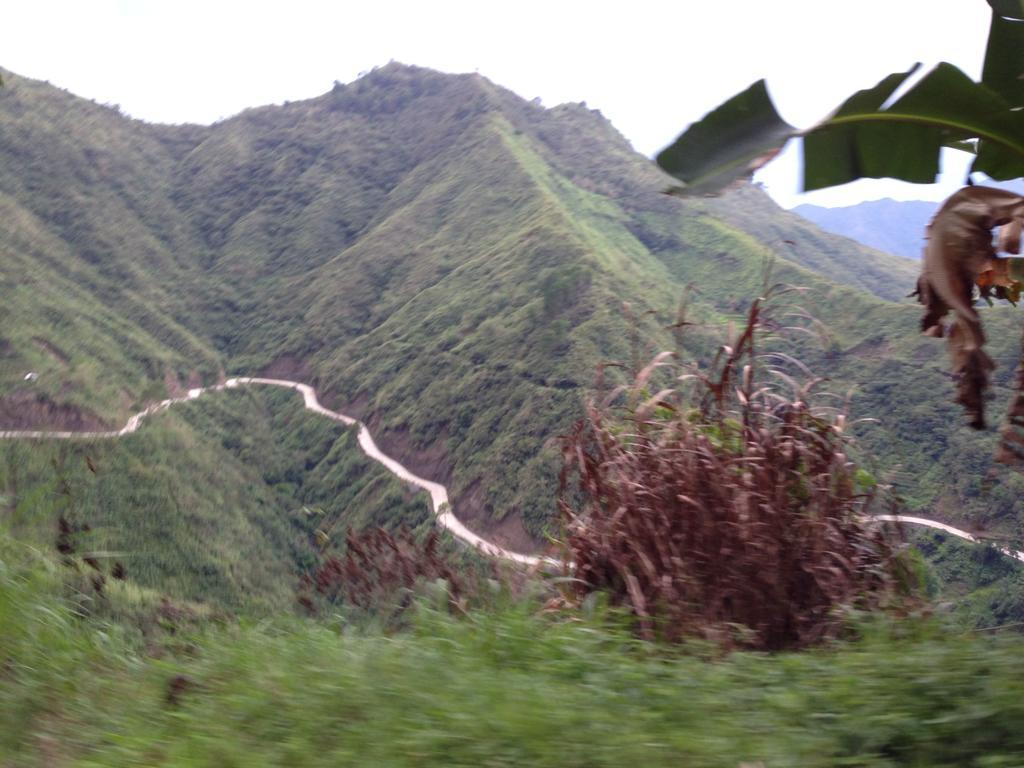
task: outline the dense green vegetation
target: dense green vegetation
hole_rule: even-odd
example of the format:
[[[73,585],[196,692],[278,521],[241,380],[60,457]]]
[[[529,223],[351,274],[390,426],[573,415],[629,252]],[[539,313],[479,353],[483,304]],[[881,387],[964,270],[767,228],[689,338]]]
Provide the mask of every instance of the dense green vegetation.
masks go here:
[[[711,327],[736,318],[761,285],[763,261],[772,256],[777,279],[810,289],[789,301],[819,318],[818,338],[795,337],[794,350],[842,396],[854,388],[853,416],[880,419],[863,430],[864,444],[895,477],[913,509],[1016,533],[1021,483],[1013,478],[986,490],[980,481],[990,465],[988,442],[949,428],[961,418],[950,405],[941,344],[916,337],[917,309],[897,302],[913,285],[915,266],[824,233],[779,209],[752,186],[715,200],[681,201],[659,194],[665,180],[598,113],[578,104],[543,110],[475,76],[451,76],[394,64],[313,100],[251,110],[212,126],[147,126],[38,82],[6,74],[0,101],[0,187],[11,234],[0,239],[5,300],[0,345],[0,409],[6,425],[119,423],[132,410],[181,386],[215,380],[222,372],[283,374],[315,383],[328,405],[342,406],[367,421],[383,448],[417,471],[448,484],[460,518],[518,548],[536,547],[553,521],[559,436],[572,424],[603,360],[639,362],[674,343],[666,328],[687,285],[695,286],[689,314],[704,325],[688,331],[685,355],[706,361],[721,335]],[[1016,351],[1001,330],[1010,326],[998,307],[987,322],[998,361],[997,395],[1004,398]],[[204,496],[211,476],[187,470],[179,481]],[[208,466],[230,461],[230,448],[211,443]],[[352,509],[352,515],[371,520],[372,510]],[[27,370],[41,373],[37,382],[22,381]]]
[[[749,187],[717,200],[683,202],[660,195],[662,179],[598,113],[576,104],[544,111],[481,79],[391,65],[314,100],[248,111],[213,126],[149,126],[5,71],[0,105],[0,427],[116,425],[145,403],[233,373],[280,375],[316,384],[325,402],[364,418],[384,448],[420,473],[449,484],[459,517],[505,544],[535,547],[553,519],[560,444],[604,359],[636,367],[681,340],[685,357],[704,363],[762,285],[765,260],[774,259],[774,279],[809,289],[772,306],[774,319],[813,331],[785,342],[843,397],[853,386],[852,415],[879,418],[859,431],[873,474],[894,481],[913,509],[1019,534],[1021,479],[988,480],[990,441],[956,429],[941,345],[916,336],[918,309],[898,301],[913,283],[915,266],[822,233]],[[1019,568],[979,550],[923,537],[933,595],[960,606],[937,620],[864,620],[859,636],[801,655],[735,654],[727,658],[704,646],[669,650],[637,642],[628,621],[593,605],[555,613],[557,584],[462,568],[480,580],[468,614],[437,581],[395,591],[400,619],[335,600],[295,612],[301,577],[343,550],[347,527],[430,528],[428,502],[362,456],[352,431],[305,411],[292,391],[249,389],[208,396],[150,418],[141,430],[119,441],[0,441],[0,763],[7,765],[457,765],[788,764],[927,765],[1010,764],[1022,754],[1020,638],[967,630],[1023,620]],[[986,319],[1000,367],[996,393],[1005,398],[1012,362],[1008,313],[997,306]],[[686,286],[691,286],[685,335],[667,331]],[[611,383],[629,375],[609,367]]]
[[[172,160],[155,145],[141,125],[125,119],[115,111],[75,98],[52,87],[12,76],[0,92],[0,208],[4,229],[0,244],[0,407],[4,422],[76,423],[76,414],[84,413],[87,423],[99,418],[121,418],[141,402],[163,396],[166,382],[194,376],[215,376],[220,363],[205,334],[196,334],[183,323],[198,286],[182,293],[184,273],[196,250],[182,214],[170,205],[161,186]],[[34,388],[22,386],[21,378],[29,370],[42,374]]]
[[[72,543],[78,553],[100,552],[108,562],[121,561],[130,583],[177,598],[247,613],[289,610],[294,603],[298,577],[313,566],[320,555],[314,532],[322,529],[341,545],[346,527],[429,527],[431,516],[427,496],[411,492],[381,466],[367,459],[357,445],[354,431],[306,411],[293,391],[247,389],[210,395],[150,418],[143,429],[121,440],[0,442],[0,514],[6,535],[52,552],[60,515],[76,528],[87,525],[91,530],[74,535]]]
[[[132,622],[106,619],[123,597],[112,587],[105,610],[83,620],[54,596],[63,575],[24,549],[4,543],[0,557],[0,724],[0,760],[6,765],[271,765],[620,766],[625,764],[722,766],[751,765],[1013,765],[1024,750],[1021,640],[1016,636],[962,633],[915,618],[895,627],[868,622],[861,640],[801,654],[736,654],[715,661],[696,648],[678,654],[640,643],[601,612],[590,618],[538,617],[530,604],[505,601],[459,620],[422,604],[410,631],[396,635],[351,626],[340,619],[323,622],[281,619],[263,624],[203,624],[189,606],[156,607],[159,620],[146,625],[138,610]]]
[[[842,306],[828,308],[835,289],[797,264],[892,300],[912,281],[912,266],[821,233],[796,217],[786,217],[755,188],[716,202],[684,204],[657,194],[663,181],[597,113],[575,104],[546,111],[474,76],[444,76],[395,64],[312,100],[252,111],[210,127],[144,125],[45,85],[10,75],[0,97],[0,183],[17,236],[5,241],[2,278],[18,286],[0,345],[0,401],[10,413],[53,425],[120,421],[134,408],[176,386],[211,381],[220,371],[281,373],[309,380],[368,421],[388,452],[449,484],[461,515],[483,527],[498,525],[508,542],[528,547],[551,521],[557,453],[551,439],[569,426],[601,360],[638,358],[672,342],[665,332],[685,284],[698,284],[697,317],[725,318],[758,287],[762,259],[770,253],[785,260],[781,279],[821,286],[825,323],[875,315],[895,329],[910,318],[896,307],[849,291]],[[623,300],[630,302],[650,346],[634,351]],[[834,353],[865,341],[858,327],[828,349]],[[871,371],[857,366],[845,385],[870,380]],[[33,385],[21,380],[28,370],[42,374]]]
[[[1004,555],[993,547],[968,544],[954,537],[936,531],[912,532],[910,539],[930,564],[928,582],[930,595],[942,611],[949,611],[956,621],[965,628],[984,629],[999,627],[1012,627],[1019,631],[1024,621],[1024,565]]]

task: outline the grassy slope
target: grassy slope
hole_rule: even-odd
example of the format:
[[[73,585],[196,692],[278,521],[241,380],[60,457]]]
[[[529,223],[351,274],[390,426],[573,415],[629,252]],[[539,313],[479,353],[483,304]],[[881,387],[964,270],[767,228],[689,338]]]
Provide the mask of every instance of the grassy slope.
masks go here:
[[[929,593],[941,610],[950,611],[960,625],[977,629],[1001,627],[1012,627],[1019,631],[1024,617],[1024,565],[1004,555],[993,548],[968,544],[955,537],[933,530],[911,532],[910,540],[925,556],[930,565]]]
[[[0,206],[6,236],[0,242],[0,288],[4,297],[0,318],[4,330],[0,342],[0,391],[12,406],[3,409],[6,426],[22,426],[19,411],[25,402],[44,402],[40,415],[29,414],[28,423],[61,425],[60,405],[70,406],[87,419],[101,415],[107,423],[120,423],[146,402],[166,397],[165,379],[184,382],[194,375],[213,380],[220,364],[210,345],[176,323],[146,307],[145,302],[131,298],[106,301],[88,288],[96,272],[76,257],[71,247],[48,231],[28,212],[5,197]],[[28,370],[40,374],[34,384],[22,381]]]
[[[124,563],[131,582],[179,598],[258,613],[288,609],[293,604],[298,575],[314,563],[313,531],[320,527],[340,540],[347,525],[421,526],[430,523],[427,497],[410,493],[383,468],[362,456],[353,432],[304,410],[298,397],[287,391],[251,390],[210,395],[154,417],[138,432],[120,441],[0,443],[0,495],[9,534],[47,549],[53,546],[58,514],[77,524],[87,523],[93,530],[76,538],[77,551],[113,552]]]
[[[724,219],[737,228],[749,234],[785,257],[836,282],[853,286],[880,297],[895,301],[905,298],[913,290],[920,265],[908,259],[895,257],[817,228],[799,216],[782,210],[766,195],[751,185],[735,190],[722,199],[706,201],[701,205],[711,213]],[[923,229],[915,235],[923,241]]]
[[[636,162],[636,156],[599,114],[577,105],[567,105],[553,110],[535,132],[549,162],[582,194],[613,204],[617,212],[601,216],[599,225],[631,232],[642,247],[664,263],[675,282],[676,296],[689,283],[700,293],[692,309],[701,320],[737,319],[760,288],[765,258],[775,259],[774,279],[808,289],[782,303],[805,310],[822,323],[816,341],[794,339],[794,349],[816,374],[829,377],[823,388],[842,397],[850,393],[853,416],[878,420],[859,429],[866,450],[878,457],[881,476],[894,480],[913,508],[941,517],[994,528],[1019,536],[1024,530],[1024,508],[1018,500],[1024,487],[1018,475],[997,469],[990,459],[996,441],[992,432],[977,434],[961,427],[962,415],[953,403],[944,344],[918,336],[920,309],[907,295],[915,284],[917,267],[910,261],[868,249],[820,231],[780,209],[755,187],[742,187],[717,199],[681,202],[653,193],[664,181],[650,165]],[[996,424],[1004,413],[1017,356],[1018,321],[1014,309],[1003,307],[985,311],[991,353],[998,363],[989,420]],[[538,117],[522,113],[530,109],[511,100],[507,106],[524,125]],[[695,359],[706,355],[706,341],[696,338],[688,350]],[[996,481],[985,483],[984,476],[994,469]]]
[[[572,176],[573,221],[608,233],[605,249],[656,256],[674,280],[664,284],[677,295],[685,284],[693,284],[700,293],[693,311],[707,321],[736,318],[760,288],[764,258],[775,258],[774,279],[808,289],[782,303],[807,311],[824,324],[817,341],[796,342],[795,350],[816,373],[830,377],[824,388],[841,396],[851,393],[854,418],[874,417],[879,423],[860,428],[865,447],[878,457],[881,476],[894,481],[914,509],[1019,535],[1023,508],[1018,500],[1024,483],[1013,473],[997,472],[997,482],[983,483],[983,476],[992,469],[993,433],[976,434],[959,427],[963,417],[953,403],[943,344],[916,335],[920,311],[911,300],[885,301],[908,294],[914,283],[915,265],[823,234],[783,213],[757,189],[743,188],[718,200],[682,204],[651,196],[655,183],[646,167],[628,163],[633,158],[606,138],[604,156],[613,167],[597,169],[582,159],[573,166],[562,156],[566,176]],[[986,312],[993,357],[999,362],[990,419],[997,424],[1004,410],[1016,356],[1016,320],[1013,309],[999,308]],[[585,137],[600,127],[600,117],[576,107],[569,116],[571,135]],[[696,358],[706,356],[707,345],[698,337],[689,352]],[[879,298],[832,281],[841,275],[844,284],[871,289]],[[643,293],[661,314],[656,291]],[[557,138],[550,141],[555,150],[565,150]]]
[[[121,421],[142,403],[165,396],[165,379],[214,378],[221,364],[210,343],[184,322],[193,293],[179,292],[198,249],[185,217],[169,201],[166,181],[173,159],[143,124],[125,119],[113,110],[84,101],[49,86],[5,73],[5,87],[0,90],[0,289],[0,410],[6,424],[16,423],[25,402],[39,402],[31,416],[56,424],[71,417],[57,406],[68,405],[85,414],[87,420]],[[42,373],[35,387],[27,388],[20,381],[30,369]]]
[[[353,343],[327,346],[324,383],[348,401],[373,392],[365,407],[386,443],[394,432],[407,436],[413,450],[426,450],[443,439],[456,494],[483,485],[481,502],[488,517],[522,514],[538,528],[550,514],[555,451],[537,452],[543,442],[564,429],[578,406],[580,388],[589,384],[597,361],[604,355],[621,356],[626,352],[625,321],[616,315],[617,291],[672,302],[671,293],[646,270],[625,271],[629,258],[572,221],[570,211],[551,190],[552,175],[504,121],[496,117],[457,150],[436,160],[447,176],[430,175],[432,184],[319,273],[308,317],[323,334],[346,324],[346,315],[369,315],[381,321]],[[372,300],[334,293],[333,286],[357,283],[371,271],[399,285]],[[421,243],[415,255],[406,255],[395,239]],[[436,210],[446,200],[450,216]],[[647,259],[657,276],[659,264]],[[473,184],[463,184],[472,172]]]
[[[7,77],[0,171],[4,306],[0,393],[8,396],[24,368],[42,369],[47,396],[115,421],[138,401],[163,396],[164,379],[283,365],[360,410],[409,463],[452,478],[460,513],[516,541],[520,515],[536,533],[548,519],[557,453],[552,439],[571,419],[600,359],[641,359],[670,340],[660,327],[688,282],[702,291],[692,311],[704,321],[736,318],[759,285],[763,255],[777,254],[776,277],[813,288],[799,300],[832,327],[828,339],[798,347],[837,392],[859,383],[858,414],[893,415],[863,438],[899,476],[914,505],[952,518],[978,512],[1014,521],[1018,480],[981,487],[991,440],[956,430],[940,346],[915,336],[917,311],[826,280],[809,267],[888,299],[903,292],[906,268],[785,223],[781,239],[769,205],[754,190],[714,203],[683,203],[658,196],[658,178],[599,116],[577,105],[542,111],[474,77],[453,78],[392,67],[314,101],[250,112],[210,129],[145,127],[45,87]],[[205,628],[195,637],[165,615],[163,658],[143,652],[132,621],[160,610],[160,594],[196,602],[185,613],[221,608],[261,613],[289,606],[296,573],[311,563],[311,529],[427,520],[423,497],[412,497],[354,450],[351,433],[303,412],[288,392],[237,392],[165,413],[127,441],[89,445],[0,444],[2,512],[20,538],[49,548],[58,510],[94,526],[82,546],[124,551],[130,582],[108,585],[110,622],[74,619],[56,595],[68,575],[4,537],[0,542],[0,761],[11,764],[281,764],[539,764],[563,765],[796,763],[923,764],[1005,763],[1020,754],[1019,640],[978,637],[891,637],[798,657],[738,656],[719,664],[657,657],[613,630],[537,620],[514,608],[460,622],[428,616],[414,634],[365,636],[309,621]],[[1016,574],[1000,574],[1004,587],[965,571],[963,557],[939,553],[941,580],[974,596],[967,620],[996,616],[1016,594]],[[992,314],[1002,385],[1009,374],[1011,317]],[[650,346],[633,351],[621,300],[629,300]],[[706,359],[714,333],[698,329],[687,349]],[[186,691],[170,703],[170,681],[181,674]]]
[[[394,635],[299,620],[196,629],[197,621],[184,607],[148,634],[149,654],[125,625],[75,618],[54,595],[60,575],[29,562],[24,552],[6,545],[0,551],[0,657],[4,662],[4,685],[0,687],[0,759],[7,765],[271,765],[620,766],[625,764],[719,766],[764,765],[1012,765],[1024,752],[1021,638],[964,634],[911,619],[894,629],[869,628],[869,638],[820,651],[772,656],[741,654],[713,662],[644,646],[603,622],[539,619],[525,606],[511,604],[457,621],[423,608],[411,631]],[[112,589],[111,603],[125,597]]]

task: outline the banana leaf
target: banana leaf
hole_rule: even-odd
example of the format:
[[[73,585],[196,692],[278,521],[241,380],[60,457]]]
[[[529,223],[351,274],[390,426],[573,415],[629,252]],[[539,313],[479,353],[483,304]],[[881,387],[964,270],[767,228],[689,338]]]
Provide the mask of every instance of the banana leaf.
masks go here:
[[[890,177],[918,183],[931,183],[938,175],[942,147],[968,148],[976,154],[972,168],[1000,181],[1024,176],[1024,42],[1024,0],[990,0],[992,20],[981,82],[974,82],[957,67],[942,62],[900,95],[919,67],[889,75],[873,87],[855,93],[826,119],[802,132],[782,120],[770,98],[764,81],[759,81],[691,126],[655,158],[658,165],[684,185],[671,191],[677,194],[713,194],[737,179],[746,178],[780,152],[790,139],[803,141],[805,191],[834,186],[865,177],[874,178]]]

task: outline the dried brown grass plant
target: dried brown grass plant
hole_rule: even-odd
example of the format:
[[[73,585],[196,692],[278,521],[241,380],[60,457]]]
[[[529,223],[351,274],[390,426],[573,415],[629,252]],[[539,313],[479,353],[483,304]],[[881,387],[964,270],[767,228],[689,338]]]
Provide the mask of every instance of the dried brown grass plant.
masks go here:
[[[576,600],[598,591],[636,615],[641,636],[676,641],[697,636],[725,645],[771,650],[805,646],[837,634],[846,610],[904,605],[911,579],[898,531],[871,523],[870,512],[892,499],[852,458],[845,413],[813,405],[814,379],[802,384],[768,365],[758,348],[766,332],[779,326],[766,319],[764,298],[751,303],[745,325],[731,344],[722,346],[709,372],[685,371],[665,352],[598,403],[588,403],[585,415],[565,441],[559,504],[565,529],[564,554],[572,569],[571,590]],[[768,372],[777,373],[785,389],[759,381]],[[663,379],[670,385],[651,395],[653,380]],[[800,364],[787,357],[790,369]]]

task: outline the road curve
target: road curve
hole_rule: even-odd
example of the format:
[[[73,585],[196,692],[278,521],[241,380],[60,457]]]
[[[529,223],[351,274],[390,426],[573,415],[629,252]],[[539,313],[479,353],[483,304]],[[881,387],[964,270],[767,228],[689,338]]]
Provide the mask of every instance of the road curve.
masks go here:
[[[383,465],[393,474],[402,480],[429,493],[433,511],[438,524],[449,531],[458,539],[487,555],[528,566],[547,565],[560,565],[559,561],[552,558],[529,555],[508,550],[482,538],[468,529],[453,513],[446,487],[439,483],[418,476],[395,459],[383,453],[376,444],[365,424],[345,414],[328,409],[320,403],[313,387],[307,384],[288,380],[252,377],[233,377],[220,384],[202,388],[190,389],[185,396],[163,400],[130,417],[127,423],[120,430],[100,431],[70,431],[16,430],[0,431],[0,439],[108,439],[128,435],[137,431],[146,417],[169,408],[173,405],[196,399],[206,392],[238,388],[247,385],[266,385],[293,389],[301,393],[306,409],[348,426],[358,425],[358,444],[367,456]]]
[[[351,427],[358,424],[358,443],[367,456],[383,465],[398,478],[428,492],[435,517],[439,525],[463,542],[490,556],[529,566],[545,565],[560,566],[561,562],[553,558],[523,554],[508,550],[482,538],[468,529],[454,514],[444,485],[418,476],[392,457],[386,455],[377,446],[365,424],[345,414],[328,409],[319,402],[314,388],[310,385],[289,380],[252,377],[233,377],[221,384],[189,390],[186,396],[163,400],[130,417],[124,427],[115,431],[68,431],[16,430],[0,431],[0,439],[108,439],[127,435],[136,431],[147,416],[166,409],[175,404],[194,400],[206,392],[233,389],[247,385],[266,385],[293,389],[301,393],[306,409]],[[968,532],[937,521],[915,516],[899,515],[875,515],[874,519],[881,522],[896,522],[933,528],[971,542],[982,543],[982,539]],[[1024,552],[1004,547],[996,547],[1000,552],[1024,563]]]
[[[916,516],[896,515],[875,515],[873,519],[885,522],[896,522],[921,526],[936,529],[975,543],[985,543],[985,540],[968,532],[940,522]],[[1014,550],[1007,547],[995,546],[1000,552],[1019,561],[1024,563],[1024,551]]]

